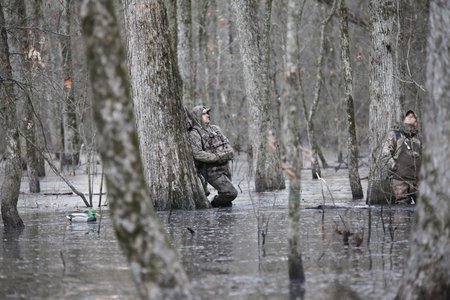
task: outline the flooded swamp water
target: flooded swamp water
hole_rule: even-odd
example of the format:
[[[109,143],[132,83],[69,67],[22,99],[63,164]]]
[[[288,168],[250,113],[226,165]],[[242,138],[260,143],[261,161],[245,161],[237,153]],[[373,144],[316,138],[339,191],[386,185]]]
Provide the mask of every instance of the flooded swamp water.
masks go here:
[[[303,174],[301,207],[301,250],[306,279],[304,299],[392,299],[397,291],[409,249],[409,235],[414,213],[414,206],[379,207],[366,208],[364,200],[352,201],[348,181],[347,170],[322,169],[325,182],[311,180],[311,171],[305,169]],[[241,191],[232,208],[185,211],[158,212],[197,294],[202,299],[290,299],[287,258],[288,245],[287,236],[288,221],[287,190],[263,193],[253,193],[237,168],[234,181]],[[19,211],[26,227],[21,233],[11,234],[0,232],[0,299],[138,299],[128,266],[115,238],[107,206],[102,209],[102,219],[95,224],[69,224],[65,216],[67,212],[83,208],[82,200],[72,195],[34,195],[22,193],[19,200]],[[54,179],[42,182],[44,191],[64,190]],[[264,240],[258,237],[258,227],[266,232]],[[81,186],[87,177],[75,176]],[[362,177],[366,176],[367,170],[363,168],[360,172]],[[326,204],[326,209],[317,209],[318,205]],[[362,188],[367,190],[367,179]]]

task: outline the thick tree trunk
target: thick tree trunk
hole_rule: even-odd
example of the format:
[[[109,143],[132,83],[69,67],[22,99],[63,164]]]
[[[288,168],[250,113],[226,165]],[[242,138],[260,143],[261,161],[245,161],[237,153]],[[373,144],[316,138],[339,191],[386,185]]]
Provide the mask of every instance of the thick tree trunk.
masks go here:
[[[168,19],[170,36],[170,41],[173,53],[175,54],[175,57],[178,57],[178,53],[177,49],[178,45],[178,31],[177,10],[177,0],[165,0],[165,5]]]
[[[427,108],[424,112],[424,135],[426,139],[424,145],[421,171],[420,194],[416,208],[415,229],[411,231],[412,235],[411,249],[407,267],[405,270],[402,284],[395,299],[440,299],[444,300],[450,298],[450,236],[449,232],[450,216],[450,189],[448,188],[450,163],[448,152],[443,150],[441,146],[450,144],[450,86],[450,53],[448,45],[450,44],[450,3],[445,0],[432,0],[430,6],[430,34],[428,42],[427,61],[427,86],[428,96],[425,103]]]
[[[259,124],[260,138],[259,153],[257,159],[255,182],[255,190],[260,192],[274,190],[285,189],[285,182],[280,163],[280,157],[278,141],[278,137],[274,134],[276,130],[269,130],[273,122],[273,117],[270,112],[271,108],[271,102],[270,104],[271,95],[269,79],[270,51],[270,36],[272,4],[272,0],[264,0],[263,10],[265,14],[261,36],[262,40],[259,44],[262,55],[261,61],[264,72],[264,80],[261,85],[262,91],[260,126]]]
[[[150,193],[146,183],[139,152],[139,146],[133,113],[133,107],[125,63],[126,59],[114,13],[113,0],[86,0],[83,9],[83,31],[86,37],[88,62],[94,97],[94,115],[99,134],[98,144],[106,172],[106,181],[114,226],[120,245],[128,258],[135,281],[142,299],[188,299],[193,298],[189,288],[189,282],[175,251],[170,245],[164,229],[153,209],[152,197],[158,196]],[[149,3],[150,9],[154,8],[157,13],[163,12],[162,3],[153,4]],[[167,36],[166,44],[170,48]]]
[[[345,100],[347,108],[348,132],[348,169],[350,185],[353,199],[362,199],[364,195],[362,189],[358,168],[358,147],[355,122],[355,118],[353,100],[353,81],[352,70],[350,64],[350,51],[349,44],[348,21],[348,14],[345,0],[339,0],[340,35],[341,47],[342,68],[344,80],[345,92]]]
[[[288,9],[287,25],[286,48],[285,89],[282,101],[283,142],[285,150],[286,163],[286,173],[289,180],[289,227],[288,231],[289,251],[288,257],[289,277],[292,283],[303,284],[305,279],[300,248],[300,213],[301,185],[302,152],[299,131],[300,133],[299,110],[299,98],[304,96],[300,88],[300,73],[298,57],[299,48],[298,41],[298,35],[301,9],[299,1],[295,0],[289,0]]]
[[[5,175],[0,189],[1,211],[2,218],[5,229],[19,229],[24,227],[23,222],[18,213],[17,206],[20,188],[22,173],[22,168],[20,152],[18,126],[16,118],[16,103],[10,58],[4,13],[4,7],[13,4],[9,1],[0,0],[0,73],[2,77],[0,81],[0,107],[2,107],[1,114],[3,121],[5,131],[6,147],[4,156],[5,162]]]
[[[268,69],[267,69],[269,57],[268,41],[270,14],[271,1],[266,2],[265,9],[266,14],[262,45],[259,44],[259,37],[257,19],[255,12],[255,1],[234,0],[232,4],[235,12],[240,40],[240,46],[244,72],[245,92],[247,96],[250,120],[249,132],[252,149],[253,162],[256,160],[255,183],[255,190],[258,192],[285,188],[284,179],[281,174],[281,168],[278,156],[273,159],[268,159],[270,155],[277,155],[278,153],[270,154],[268,150],[268,146],[271,142],[268,137],[268,126],[270,122],[270,115],[268,111],[269,106],[268,77]]]
[[[208,37],[208,18],[207,18],[211,0],[200,0],[197,5],[198,5],[198,47],[197,80],[197,94],[200,99],[204,99],[204,105],[210,105],[208,85],[209,79],[209,70],[208,66],[209,60]]]
[[[192,33],[192,17],[191,0],[177,0],[177,15],[178,37],[177,53],[178,57],[178,64],[181,77],[183,84],[183,104],[190,108],[197,104],[194,100],[196,72],[195,71],[194,65]]]
[[[147,1],[141,0],[135,1],[124,1],[125,20],[128,46],[128,59],[137,126],[139,134],[140,148],[145,171],[145,177],[150,187],[155,207],[160,210],[206,208],[209,204],[194,168],[192,156],[187,138],[187,133],[184,120],[184,111],[181,98],[181,83],[174,55],[171,51],[167,18],[162,0]]]
[[[396,36],[395,23],[397,19],[397,12],[395,3],[389,0],[372,0],[370,5],[371,27],[371,35],[372,45],[370,59],[370,79],[369,86],[370,97],[369,120],[369,179],[367,197],[367,203],[374,204],[384,203],[389,196],[390,188],[387,178],[387,170],[381,158],[381,146],[387,133],[394,123],[400,121],[401,114],[400,107],[400,103],[398,99],[397,68],[395,59],[396,55]]]

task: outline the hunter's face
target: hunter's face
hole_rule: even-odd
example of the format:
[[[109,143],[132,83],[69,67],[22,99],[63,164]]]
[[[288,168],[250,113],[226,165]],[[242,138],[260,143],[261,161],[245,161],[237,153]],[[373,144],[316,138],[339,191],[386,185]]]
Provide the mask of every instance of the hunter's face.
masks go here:
[[[411,113],[409,114],[405,117],[404,122],[406,124],[411,125],[415,127],[417,126],[417,120],[414,114]]]
[[[203,112],[202,117],[202,119],[203,123],[208,124],[210,121],[210,117],[209,112]]]

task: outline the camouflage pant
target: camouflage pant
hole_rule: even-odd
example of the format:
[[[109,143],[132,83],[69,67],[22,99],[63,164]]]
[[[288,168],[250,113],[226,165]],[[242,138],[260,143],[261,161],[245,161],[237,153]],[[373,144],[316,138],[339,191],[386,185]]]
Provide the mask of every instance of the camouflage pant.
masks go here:
[[[416,201],[417,188],[417,184],[414,182],[410,182],[402,180],[392,179],[391,180],[391,186],[395,196],[395,199],[396,203],[403,203],[410,204],[412,200]]]
[[[215,196],[211,203],[212,207],[227,207],[232,206],[232,201],[237,197],[238,193],[232,183],[230,179],[226,174],[222,174],[222,175],[212,180],[208,180],[208,183],[212,186],[218,191],[218,195]]]

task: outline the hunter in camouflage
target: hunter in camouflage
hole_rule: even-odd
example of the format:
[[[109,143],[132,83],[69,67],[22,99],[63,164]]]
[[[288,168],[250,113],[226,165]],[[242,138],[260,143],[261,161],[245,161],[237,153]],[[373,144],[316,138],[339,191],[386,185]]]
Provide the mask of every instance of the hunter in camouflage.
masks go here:
[[[394,194],[396,203],[410,204],[412,200],[416,201],[419,170],[421,162],[422,145],[420,136],[417,127],[417,117],[413,111],[409,110],[406,114],[402,124],[398,125],[390,131],[386,140],[383,145],[382,154],[388,168],[391,182],[391,187]]]
[[[198,104],[192,109],[190,116],[192,123],[189,130],[189,136],[194,158],[194,161],[205,190],[206,195],[208,195],[207,182],[216,189],[218,193],[211,202],[212,207],[228,207],[232,206],[232,201],[236,198],[238,193],[231,181],[231,173],[228,165],[229,160],[233,159],[234,153],[232,148],[229,143],[228,139],[224,136],[219,127],[215,125],[210,125],[210,109]]]

